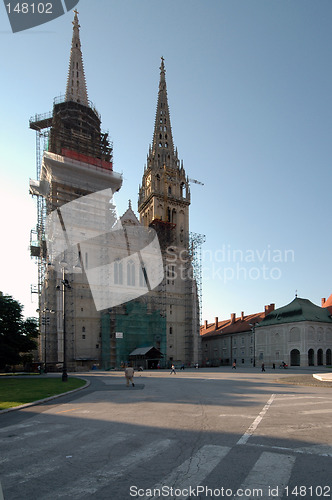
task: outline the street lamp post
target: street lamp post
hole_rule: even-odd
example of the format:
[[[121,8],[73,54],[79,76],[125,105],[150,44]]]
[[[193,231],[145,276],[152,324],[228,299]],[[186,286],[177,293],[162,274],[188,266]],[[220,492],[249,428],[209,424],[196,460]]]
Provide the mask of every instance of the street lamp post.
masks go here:
[[[65,276],[65,271],[66,263],[63,262],[62,269],[62,281],[61,279],[62,287],[62,302],[63,324],[63,362],[62,377],[62,381],[65,382],[68,380],[67,366],[66,359],[66,322],[65,299],[65,293],[66,289],[70,289],[71,287],[68,281]]]
[[[66,324],[65,303],[65,290],[71,288],[69,283],[67,279],[65,277],[65,265],[63,268],[62,282],[63,288],[62,287],[63,296],[62,294],[63,306],[63,366],[62,377],[62,381],[66,382],[68,379],[67,369],[66,358]]]

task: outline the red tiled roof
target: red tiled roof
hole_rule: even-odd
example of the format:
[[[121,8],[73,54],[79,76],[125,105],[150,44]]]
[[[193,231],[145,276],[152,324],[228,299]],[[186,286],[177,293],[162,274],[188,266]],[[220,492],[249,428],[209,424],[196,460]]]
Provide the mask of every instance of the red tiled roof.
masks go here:
[[[242,317],[237,317],[233,323],[231,319],[218,321],[217,329],[214,322],[207,325],[206,329],[204,324],[200,329],[200,335],[206,337],[218,336],[223,334],[238,333],[252,330],[250,324],[259,323],[265,316],[265,312],[259,312],[261,313],[256,313]]]
[[[332,293],[327,300],[322,305],[323,308],[328,308],[329,311],[332,315]]]

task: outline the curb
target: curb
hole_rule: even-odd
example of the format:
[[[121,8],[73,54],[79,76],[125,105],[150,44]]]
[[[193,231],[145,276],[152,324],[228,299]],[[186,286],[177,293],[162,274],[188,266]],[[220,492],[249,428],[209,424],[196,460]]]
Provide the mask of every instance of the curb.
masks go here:
[[[313,374],[313,378],[318,379],[316,380],[323,381],[332,382],[332,374],[330,373],[326,374]]]
[[[77,392],[86,388],[90,385],[91,382],[83,377],[77,377],[80,378],[86,381],[86,384],[83,386],[73,390],[58,394],[39,400],[21,405],[10,408],[4,410],[0,410],[0,414],[6,413],[12,411],[17,410],[28,407],[37,405],[51,400],[56,399],[62,396]]]

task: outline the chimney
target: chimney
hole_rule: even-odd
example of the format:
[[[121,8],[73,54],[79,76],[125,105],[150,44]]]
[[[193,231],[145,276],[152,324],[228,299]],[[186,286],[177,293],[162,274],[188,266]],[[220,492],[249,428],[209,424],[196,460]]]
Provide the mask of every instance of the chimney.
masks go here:
[[[241,321],[244,321],[244,311],[242,311],[241,314]]]
[[[218,326],[218,317],[215,317],[215,327],[217,330]]]
[[[326,298],[322,298],[321,301],[321,307],[323,307],[326,301]]]
[[[231,313],[231,324],[234,324],[235,323],[235,319],[236,315],[235,313]]]
[[[265,317],[270,313],[275,310],[275,304],[273,303],[269,305],[266,305],[264,309],[265,309],[264,312],[264,317]]]
[[[205,320],[204,323],[204,329],[206,330],[208,327],[208,320]]]

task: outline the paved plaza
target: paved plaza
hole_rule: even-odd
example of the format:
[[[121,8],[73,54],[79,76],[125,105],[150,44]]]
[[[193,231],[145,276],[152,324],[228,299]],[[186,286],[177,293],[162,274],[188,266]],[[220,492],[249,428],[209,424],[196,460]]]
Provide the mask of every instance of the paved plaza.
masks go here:
[[[331,498],[332,442],[331,424],[332,404],[332,384],[315,381],[315,386],[295,385],[294,381],[310,381],[314,372],[298,369],[280,370],[239,369],[223,368],[180,371],[171,376],[168,370],[135,373],[135,387],[127,387],[123,372],[91,372],[79,375],[87,380],[89,385],[85,389],[47,402],[0,414],[1,484],[5,500],[105,499],[117,500],[159,498],[177,499],[236,498]],[[292,384],[281,383],[284,377],[293,380]]]

